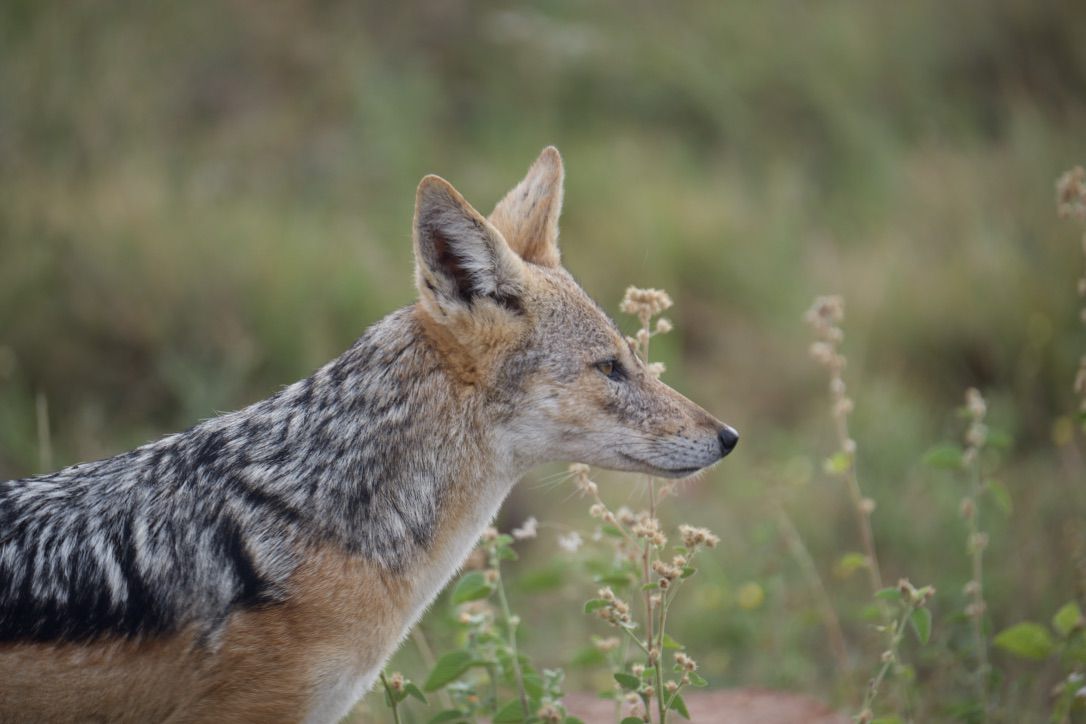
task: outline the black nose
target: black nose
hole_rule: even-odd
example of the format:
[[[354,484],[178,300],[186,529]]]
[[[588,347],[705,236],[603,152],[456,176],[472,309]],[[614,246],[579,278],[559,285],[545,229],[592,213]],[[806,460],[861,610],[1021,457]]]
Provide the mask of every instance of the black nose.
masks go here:
[[[739,440],[739,435],[737,431],[729,426],[724,426],[718,433],[718,437],[721,447],[721,457],[727,456],[736,446]]]

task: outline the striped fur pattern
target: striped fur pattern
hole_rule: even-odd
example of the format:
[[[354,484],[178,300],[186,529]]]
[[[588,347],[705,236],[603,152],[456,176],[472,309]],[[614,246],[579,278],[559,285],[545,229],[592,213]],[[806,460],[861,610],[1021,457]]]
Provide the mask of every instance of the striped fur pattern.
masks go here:
[[[374,326],[346,353],[311,376],[246,409],[211,420],[128,453],[30,479],[0,483],[0,582],[0,640],[79,640],[106,634],[163,634],[200,622],[210,637],[234,608],[282,601],[286,580],[299,562],[298,546],[331,543],[363,554],[388,570],[403,570],[415,552],[432,540],[443,479],[434,472],[449,468],[448,456],[473,441],[460,439],[460,430],[411,413],[421,409],[435,410],[442,369],[432,349],[422,343],[411,310],[405,308]]]
[[[386,658],[465,559],[517,479],[537,463],[563,459],[678,478],[714,464],[735,447],[735,432],[649,374],[613,323],[559,264],[557,241],[563,172],[558,152],[549,147],[488,218],[479,213],[446,181],[429,175],[417,189],[414,240],[419,301],[377,322],[342,356],[265,400],[112,458],[0,485],[0,721],[336,721],[366,692]]]

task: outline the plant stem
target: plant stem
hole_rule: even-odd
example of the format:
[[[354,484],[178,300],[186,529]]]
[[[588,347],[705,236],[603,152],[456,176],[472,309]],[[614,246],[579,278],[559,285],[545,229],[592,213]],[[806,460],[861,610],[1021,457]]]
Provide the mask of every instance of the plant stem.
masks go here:
[[[861,534],[861,539],[868,564],[867,568],[869,580],[873,593],[877,592],[883,588],[883,582],[870,519],[870,514],[866,509],[856,470],[856,462],[854,454],[844,476],[851,500],[857,519],[857,524]],[[835,416],[839,441],[843,450],[850,439],[847,420],[843,415]]]
[[[971,625],[977,661],[977,669],[974,676],[974,687],[978,702],[982,708],[982,722],[989,722],[989,708],[987,680],[989,668],[986,643],[983,631],[983,618],[985,607],[983,592],[983,546],[976,544],[980,536],[979,503],[982,486],[979,455],[971,465],[972,473],[971,477],[973,508],[969,516],[970,548],[972,563],[972,600],[973,610],[970,615]]]
[[[791,518],[779,502],[774,500],[773,504],[781,533],[791,553],[796,560],[816,595],[818,604],[834,655],[842,671],[850,670],[846,642],[840,623],[822,579],[818,572],[816,565]]]
[[[516,639],[516,627],[513,621],[512,616],[505,592],[499,564],[495,555],[494,568],[498,573],[496,586],[504,622],[508,633],[513,669],[523,713],[526,721],[530,716],[530,710],[517,650]]]
[[[668,706],[664,699],[663,678],[662,670],[663,660],[663,640],[667,615],[669,604],[672,598],[666,590],[661,598],[658,638],[655,649],[658,653],[655,671],[655,688],[657,699],[660,724],[666,724]]]
[[[436,665],[436,658],[428,642],[420,624],[415,626],[412,631],[412,639],[428,671],[432,671]],[[445,709],[452,709],[453,705],[452,701],[443,687],[436,693],[439,699]]]
[[[392,693],[392,691],[383,671],[380,674],[380,678],[389,700],[395,724],[400,724],[400,720],[398,712],[398,705]]]
[[[659,724],[666,724],[666,709],[664,705],[660,667],[662,663],[659,659],[662,648],[659,644],[654,644],[654,609],[651,590],[647,590],[643,592],[646,616],[646,641],[648,645],[648,665],[655,667],[655,691],[658,708]],[[644,314],[639,318],[644,332],[641,353],[643,361],[648,365],[649,359],[649,346],[651,338],[650,315]],[[643,584],[650,583],[650,569],[652,554],[652,544],[647,539],[644,544],[642,560],[643,568]],[[649,496],[649,511],[650,517],[654,522],[657,517],[657,504],[655,480],[652,476],[647,476],[647,481]],[[659,631],[662,643],[663,625],[663,608],[661,604],[661,621]],[[651,722],[651,706],[646,705],[647,720]],[[653,659],[654,650],[657,658]]]
[[[893,624],[890,646],[885,653],[883,663],[875,678],[871,680],[866,691],[862,707],[862,711],[868,712],[877,696],[880,685],[897,659],[897,651],[910,617],[917,605],[911,601],[903,607],[903,614],[899,620]]]

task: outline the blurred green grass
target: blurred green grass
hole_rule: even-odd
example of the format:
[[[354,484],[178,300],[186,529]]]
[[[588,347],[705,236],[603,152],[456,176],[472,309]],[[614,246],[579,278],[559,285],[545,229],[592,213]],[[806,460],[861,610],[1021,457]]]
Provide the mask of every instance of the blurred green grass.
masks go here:
[[[998,628],[1028,615],[1043,618],[1076,592],[1071,552],[1084,512],[1082,442],[1056,445],[1052,424],[1073,408],[1070,386],[1083,343],[1074,288],[1082,260],[1075,229],[1054,219],[1053,181],[1064,168],[1086,158],[1086,6],[1068,0],[973,3],[727,3],[567,2],[263,3],[9,2],[0,5],[0,479],[39,472],[35,398],[48,400],[56,466],[107,455],[269,394],[341,352],[370,322],[412,299],[410,222],[415,184],[425,172],[444,174],[481,209],[489,209],[544,145],[554,142],[565,155],[568,181],[562,240],[567,267],[612,311],[627,284],[665,287],[676,297],[676,332],[657,346],[672,383],[744,432],[739,452],[676,503],[676,516],[714,528],[726,540],[699,594],[674,618],[678,634],[714,650],[703,662],[714,683],[782,686],[834,696],[835,679],[811,598],[771,522],[766,490],[786,487],[792,512],[843,611],[858,609],[865,595],[859,581],[837,581],[829,570],[838,554],[857,547],[842,489],[821,473],[820,458],[833,447],[822,376],[808,357],[802,313],[815,293],[840,292],[848,299],[847,352],[863,483],[879,504],[874,524],[888,579],[904,574],[940,587],[936,621],[953,613],[968,568],[957,507],[963,488],[919,465],[926,448],[961,431],[954,411],[966,386],[980,386],[993,405],[992,422],[1015,438],[1003,464],[1016,509],[1009,521],[992,516],[991,617]],[[544,664],[560,663],[590,627],[571,615],[585,591],[569,584],[517,596]],[[517,490],[503,515],[511,523],[528,514],[585,526],[584,505],[525,486]],[[996,661],[1017,682],[1008,705],[1040,712],[1052,673]],[[735,590],[749,580],[765,588],[766,602],[752,611],[736,607]],[[956,681],[926,681],[936,716]],[[552,556],[553,540],[541,540],[523,568]],[[860,656],[866,627],[848,624]],[[609,494],[621,501],[630,482],[616,479]]]

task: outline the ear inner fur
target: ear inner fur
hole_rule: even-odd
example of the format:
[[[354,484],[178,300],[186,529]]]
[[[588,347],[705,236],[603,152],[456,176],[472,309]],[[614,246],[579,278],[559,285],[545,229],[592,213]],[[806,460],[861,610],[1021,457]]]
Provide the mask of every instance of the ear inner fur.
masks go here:
[[[545,149],[531,167],[523,180],[506,195],[495,207],[489,218],[491,222],[503,235],[511,247],[524,261],[551,268],[560,267],[560,254],[558,244],[558,224],[562,206],[564,172],[561,158],[557,150],[552,146]]]
[[[518,301],[522,272],[522,262],[511,250],[499,231],[475,210],[447,181],[435,176],[427,176],[420,184],[417,192],[414,231],[417,276],[420,297],[441,307],[470,307],[479,298],[488,298],[513,312],[519,313],[522,309]]]

